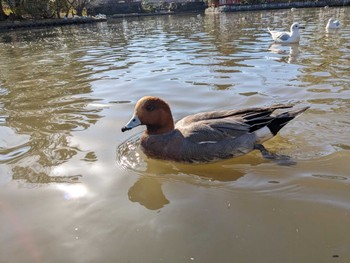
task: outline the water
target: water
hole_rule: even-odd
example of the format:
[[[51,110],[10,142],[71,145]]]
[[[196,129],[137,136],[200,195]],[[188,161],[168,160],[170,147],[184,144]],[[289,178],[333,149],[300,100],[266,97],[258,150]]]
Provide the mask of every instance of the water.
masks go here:
[[[350,127],[350,76],[350,7],[342,8],[285,10],[205,15],[196,14],[125,19],[93,25],[0,33],[0,48],[0,262],[294,262],[350,262],[350,175],[349,171],[350,143],[348,134]],[[294,103],[311,108],[287,126],[265,146],[272,151],[291,156],[297,164],[288,166],[265,160],[256,152],[234,159],[208,164],[190,165],[147,159],[138,148],[138,140],[142,127],[123,134],[119,129],[130,119],[136,100],[145,95],[158,95],[170,103],[175,119],[200,111],[270,105],[276,103]],[[288,29],[295,20],[307,27],[302,31],[300,44],[286,46],[274,45],[265,29]],[[339,18],[344,25],[339,31],[326,33],[324,27],[329,17]]]

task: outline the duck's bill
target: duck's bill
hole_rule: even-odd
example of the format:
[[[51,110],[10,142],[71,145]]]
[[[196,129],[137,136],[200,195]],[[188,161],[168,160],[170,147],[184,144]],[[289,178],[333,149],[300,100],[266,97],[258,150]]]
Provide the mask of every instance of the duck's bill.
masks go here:
[[[303,26],[299,26],[299,29],[305,29],[305,27]]]
[[[121,131],[124,132],[140,125],[141,125],[141,121],[139,119],[135,114],[125,126],[121,128]]]

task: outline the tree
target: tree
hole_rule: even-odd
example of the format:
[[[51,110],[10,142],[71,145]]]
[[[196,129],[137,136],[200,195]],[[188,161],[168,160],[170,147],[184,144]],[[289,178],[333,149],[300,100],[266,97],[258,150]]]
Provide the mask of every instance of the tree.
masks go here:
[[[22,18],[23,10],[23,3],[22,5],[21,0],[6,0],[6,2],[11,11],[11,15],[12,13],[15,18]]]
[[[76,4],[77,2],[76,6],[77,14],[78,16],[82,16],[83,12],[83,11],[87,6],[90,1],[91,0],[76,0]]]
[[[29,15],[30,17],[39,18],[49,18],[53,17],[54,13],[53,9],[50,8],[50,0],[24,0],[26,1],[22,1],[22,8],[24,12],[25,15]]]
[[[50,16],[49,3],[50,0],[7,0],[3,2],[5,2],[11,11],[11,16],[15,18],[16,19],[21,19],[25,16],[38,17],[48,18],[46,17]]]
[[[51,0],[50,3],[50,8],[52,9],[53,13],[55,13],[57,18],[61,18],[61,12],[68,9],[69,11],[68,5],[66,0]]]
[[[0,0],[0,21],[6,20],[8,16],[6,15],[3,9],[2,0]]]
[[[83,11],[88,5],[91,1],[92,0],[66,0],[70,9],[75,9],[78,16],[82,16],[83,15]]]

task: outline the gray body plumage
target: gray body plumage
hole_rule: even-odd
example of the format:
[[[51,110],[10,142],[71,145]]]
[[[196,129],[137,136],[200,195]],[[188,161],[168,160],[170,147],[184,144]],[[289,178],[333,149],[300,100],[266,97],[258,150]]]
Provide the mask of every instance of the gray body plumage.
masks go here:
[[[266,126],[274,117],[270,116],[273,111],[280,108],[288,108],[292,106],[277,106],[269,108],[256,108],[241,110],[217,111],[201,113],[196,114],[185,117],[175,124],[175,129],[167,134],[157,135],[150,135],[142,137],[141,144],[143,150],[148,156],[156,158],[167,159],[183,162],[207,162],[239,156],[248,153],[254,149],[256,143],[261,143],[260,139],[254,131]]]

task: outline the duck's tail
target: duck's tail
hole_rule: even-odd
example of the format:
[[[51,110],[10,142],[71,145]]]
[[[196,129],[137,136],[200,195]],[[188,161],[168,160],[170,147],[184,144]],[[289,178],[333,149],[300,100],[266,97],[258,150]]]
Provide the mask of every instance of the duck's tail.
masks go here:
[[[298,109],[285,112],[280,114],[275,117],[267,126],[273,135],[275,135],[291,120],[298,116],[309,108],[309,106]]]

